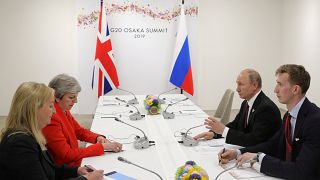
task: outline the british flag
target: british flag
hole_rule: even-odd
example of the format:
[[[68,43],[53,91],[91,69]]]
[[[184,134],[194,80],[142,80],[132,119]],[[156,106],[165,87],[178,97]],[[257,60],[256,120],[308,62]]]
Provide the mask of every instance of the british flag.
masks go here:
[[[101,3],[99,19],[97,39],[96,48],[95,58],[94,63],[92,79],[92,88],[96,90],[98,97],[107,93],[113,89],[118,88],[119,84],[118,76],[114,61],[110,36],[107,22],[106,17],[105,8],[103,0],[101,0]]]

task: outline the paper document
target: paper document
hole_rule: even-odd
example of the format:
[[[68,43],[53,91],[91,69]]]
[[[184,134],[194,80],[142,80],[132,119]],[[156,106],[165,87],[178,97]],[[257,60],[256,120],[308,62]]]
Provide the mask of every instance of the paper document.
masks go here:
[[[197,146],[192,149],[196,152],[203,153],[216,153],[220,151],[221,149],[221,148],[206,146]]]
[[[251,165],[249,163],[245,163],[240,167],[234,168],[226,172],[227,173],[228,173],[236,179],[243,179],[256,178],[265,176],[267,176],[263,174],[258,172],[252,168],[251,169]],[[229,162],[231,163],[221,165],[221,167],[225,169],[235,166],[236,161]]]
[[[199,145],[204,146],[217,147],[226,145],[225,144],[225,138],[220,138],[222,139],[214,139],[210,140],[202,141],[199,142]]]

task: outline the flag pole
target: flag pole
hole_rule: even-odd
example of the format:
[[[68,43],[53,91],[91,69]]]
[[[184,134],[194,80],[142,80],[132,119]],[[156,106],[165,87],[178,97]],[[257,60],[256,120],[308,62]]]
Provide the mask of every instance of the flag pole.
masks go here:
[[[175,60],[175,61],[170,78],[170,82],[176,86],[180,88],[180,93],[183,94],[184,92],[182,91],[185,91],[191,95],[194,93],[193,84],[192,72],[190,56],[189,47],[187,28],[184,6],[184,0],[181,1],[180,17],[178,26],[177,30],[177,34],[174,54]]]
[[[183,89],[181,87],[180,92],[180,94],[183,94]],[[182,0],[182,5],[184,5],[184,0]],[[184,12],[183,11],[183,13],[184,13]]]

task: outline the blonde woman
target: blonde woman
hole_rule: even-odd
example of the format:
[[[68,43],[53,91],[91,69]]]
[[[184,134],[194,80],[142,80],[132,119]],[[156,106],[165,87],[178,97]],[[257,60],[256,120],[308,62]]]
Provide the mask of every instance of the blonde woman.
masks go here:
[[[87,169],[83,167],[73,167],[64,165],[60,166],[56,166],[45,148],[45,140],[42,134],[41,129],[50,123],[51,116],[55,111],[53,103],[54,103],[54,90],[46,86],[47,85],[33,82],[25,82],[19,86],[14,95],[11,106],[5,126],[0,135],[0,179],[4,180],[11,179],[21,179],[44,180],[48,179],[52,180],[57,179],[73,178],[79,180],[98,180],[103,179],[103,171],[101,170],[94,171],[89,173]]]

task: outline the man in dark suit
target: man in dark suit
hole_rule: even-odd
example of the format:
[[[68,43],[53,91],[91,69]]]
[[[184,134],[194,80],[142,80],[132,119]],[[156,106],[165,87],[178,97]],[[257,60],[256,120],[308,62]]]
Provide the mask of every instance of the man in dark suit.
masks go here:
[[[236,150],[228,150],[218,153],[222,163],[226,163],[230,160],[237,159],[238,166],[246,162],[251,162],[254,169],[265,174],[276,177],[286,179],[320,179],[320,109],[314,104],[309,101],[305,96],[310,84],[310,76],[303,66],[299,65],[289,64],[278,68],[276,72],[276,80],[277,84],[274,91],[278,98],[280,103],[286,104],[288,111],[284,116],[283,120],[282,127],[269,141],[253,146]]]
[[[202,133],[194,137],[195,140],[202,139],[209,139],[221,137],[221,135],[226,138],[226,143],[238,145],[243,146],[248,146],[257,144],[266,141],[274,135],[281,126],[281,115],[279,110],[275,104],[263,93],[261,89],[262,85],[261,78],[258,72],[252,69],[246,69],[241,71],[236,80],[237,86],[237,91],[240,97],[240,98],[244,99],[239,112],[236,116],[234,120],[226,125],[222,124],[219,120],[213,117],[210,117],[205,120],[206,127],[211,131]]]

